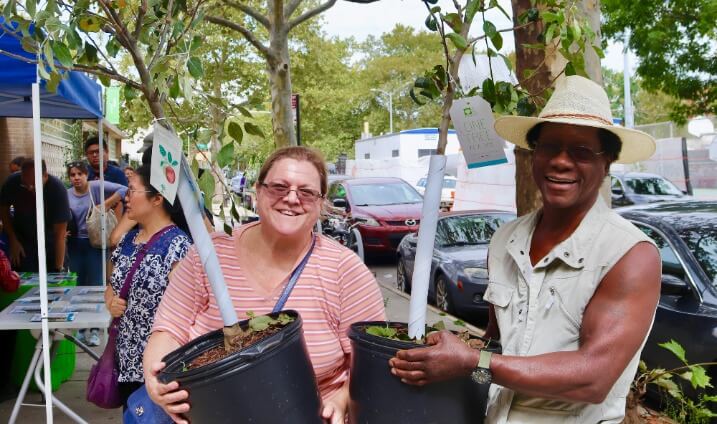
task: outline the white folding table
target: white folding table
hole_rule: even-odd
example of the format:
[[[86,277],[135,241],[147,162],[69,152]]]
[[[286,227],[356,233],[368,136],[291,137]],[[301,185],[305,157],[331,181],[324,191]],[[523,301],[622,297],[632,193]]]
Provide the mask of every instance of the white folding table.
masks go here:
[[[90,328],[108,328],[111,318],[103,303],[97,303],[101,305],[96,312],[74,312],[75,316],[73,321],[47,321],[51,332],[50,344],[57,340],[61,340],[65,335],[61,330],[72,330]],[[23,300],[33,296],[39,296],[38,288],[34,288],[13,302],[0,313],[0,330],[31,330],[35,336],[41,331],[41,322],[32,322],[31,318],[40,312],[30,312],[20,313],[14,312],[16,308],[36,304],[39,308],[39,303],[27,303]],[[33,375],[39,390],[44,391],[44,384],[41,378],[41,371],[44,364],[41,360],[42,344],[42,338],[39,336],[33,356],[24,379],[10,418],[9,424],[15,423],[29,386],[30,380]],[[87,294],[83,293],[89,288],[81,285],[80,287],[60,287],[68,290],[58,299],[48,305],[49,313],[57,312],[67,306],[72,305],[91,305],[91,303],[73,303],[72,298],[79,296],[94,296],[101,297],[102,292]],[[88,423],[53,395],[52,403],[77,423],[85,424]],[[83,346],[72,336],[70,340],[87,350],[87,346]],[[54,289],[50,289],[47,296],[54,296],[60,293],[53,293]]]

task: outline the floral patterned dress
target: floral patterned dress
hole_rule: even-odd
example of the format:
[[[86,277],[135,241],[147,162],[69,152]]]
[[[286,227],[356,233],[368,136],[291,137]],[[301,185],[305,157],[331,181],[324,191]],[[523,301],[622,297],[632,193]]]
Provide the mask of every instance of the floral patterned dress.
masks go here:
[[[155,313],[167,286],[169,274],[173,265],[186,256],[191,241],[186,234],[174,225],[151,245],[133,276],[127,302],[127,308],[120,319],[116,344],[116,356],[119,372],[119,382],[144,382],[142,359],[154,320]],[[111,278],[111,284],[115,293],[119,293],[127,275],[143,243],[134,243],[139,229],[135,228],[126,234],[112,254],[113,272]]]

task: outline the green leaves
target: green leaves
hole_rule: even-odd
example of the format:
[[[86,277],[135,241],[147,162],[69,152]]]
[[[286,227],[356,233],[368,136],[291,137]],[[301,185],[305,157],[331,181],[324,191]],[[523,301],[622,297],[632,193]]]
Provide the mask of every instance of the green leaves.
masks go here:
[[[674,354],[683,363],[688,364],[685,355],[685,351],[683,347],[677,342],[673,338],[668,342],[658,344],[659,346],[664,348],[668,350]]]
[[[97,17],[91,16],[85,16],[80,18],[78,22],[79,27],[82,31],[91,33],[100,31],[101,27],[101,21]]]
[[[198,79],[204,76],[204,72],[202,64],[199,58],[195,57],[191,57],[187,62],[187,67],[190,74],[196,79]]]
[[[468,0],[465,10],[465,21],[471,24],[476,14],[480,9],[480,7],[484,0]]]
[[[450,13],[442,16],[443,21],[447,24],[452,28],[455,33],[460,33],[462,28],[462,21],[460,16],[456,13]]]
[[[495,46],[496,50],[501,50],[503,43],[502,37],[498,31],[493,23],[489,21],[485,21],[483,25],[483,30],[485,34],[491,41],[494,46]]]
[[[455,33],[448,33],[450,34],[446,34],[446,38],[448,38],[457,49],[462,50],[466,50],[468,46],[467,42],[464,37],[459,34]]]
[[[247,121],[244,125],[244,129],[248,134],[253,135],[259,137],[265,138],[264,134],[260,127],[252,123],[248,122]]]
[[[234,121],[230,121],[227,127],[227,132],[230,137],[235,141],[240,144],[243,138],[243,132],[240,125]]]
[[[68,47],[64,43],[56,41],[51,42],[52,50],[56,59],[57,59],[63,67],[69,68],[73,66],[73,58]]]
[[[424,22],[427,29],[433,32],[437,31],[437,22],[435,18],[431,15],[429,15]]]
[[[397,329],[392,327],[386,326],[370,326],[365,329],[366,333],[375,336],[392,339],[396,337]]]
[[[287,325],[295,320],[294,318],[284,313],[280,313],[276,320],[267,315],[258,316],[250,315],[249,326],[250,331],[262,331],[268,328],[273,325],[279,325],[283,326]]]
[[[215,188],[215,182],[213,174],[210,172],[204,172],[198,181],[199,188],[204,194],[204,201],[206,209],[212,210],[212,199],[214,194]]]
[[[220,150],[217,155],[217,161],[218,165],[223,168],[234,162],[234,143],[230,142],[223,146]]]

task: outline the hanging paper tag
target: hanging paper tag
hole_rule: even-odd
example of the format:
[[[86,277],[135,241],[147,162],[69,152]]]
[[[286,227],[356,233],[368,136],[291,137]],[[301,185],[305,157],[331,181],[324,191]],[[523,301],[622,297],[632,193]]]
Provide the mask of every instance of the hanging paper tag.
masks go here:
[[[456,99],[450,110],[450,115],[469,170],[470,169],[507,163],[504,148],[505,142],[498,136],[493,127],[494,119],[489,103],[479,96]]]
[[[154,134],[153,141],[150,184],[157,190],[173,205],[175,200],[180,175],[180,171],[182,152],[181,148],[182,144],[178,137],[158,123],[155,123],[153,127]]]

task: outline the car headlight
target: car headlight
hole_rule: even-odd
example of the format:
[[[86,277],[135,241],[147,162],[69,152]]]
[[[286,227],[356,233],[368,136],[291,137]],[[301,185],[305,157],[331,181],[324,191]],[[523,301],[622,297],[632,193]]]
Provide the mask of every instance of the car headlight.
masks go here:
[[[488,277],[488,273],[486,269],[485,268],[467,267],[468,268],[464,268],[463,272],[468,276],[474,279],[487,279]]]
[[[372,218],[366,217],[355,217],[356,222],[360,225],[372,227],[378,227],[382,225],[376,220]]]

